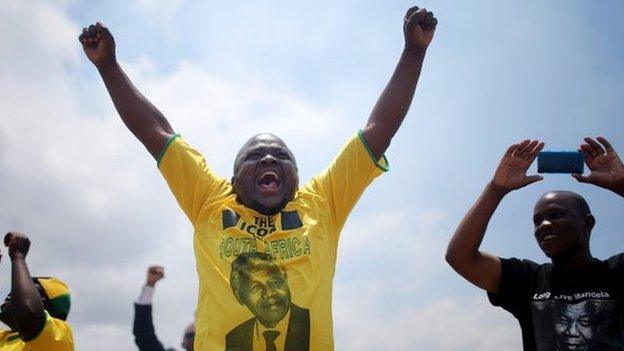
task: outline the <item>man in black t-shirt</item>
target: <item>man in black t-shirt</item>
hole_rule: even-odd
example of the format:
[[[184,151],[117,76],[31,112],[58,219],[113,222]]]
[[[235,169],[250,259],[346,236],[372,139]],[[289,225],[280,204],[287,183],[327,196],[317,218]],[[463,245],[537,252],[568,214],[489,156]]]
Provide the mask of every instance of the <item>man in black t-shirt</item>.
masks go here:
[[[446,260],[457,272],[473,284],[487,291],[492,304],[500,306],[514,315],[520,321],[524,350],[624,350],[624,282],[624,253],[603,261],[593,258],[590,252],[589,241],[595,220],[586,201],[578,194],[567,191],[550,191],[539,199],[534,208],[534,234],[540,248],[552,262],[541,265],[528,260],[504,259],[479,250],[488,223],[503,197],[510,192],[543,179],[540,175],[527,176],[527,170],[545,144],[536,140],[526,140],[510,146],[485,190],[460,223],[447,249]],[[600,137],[596,139],[585,138],[581,148],[591,173],[587,176],[578,174],[572,175],[580,182],[593,184],[612,191],[624,198],[624,166],[614,149],[606,139]]]

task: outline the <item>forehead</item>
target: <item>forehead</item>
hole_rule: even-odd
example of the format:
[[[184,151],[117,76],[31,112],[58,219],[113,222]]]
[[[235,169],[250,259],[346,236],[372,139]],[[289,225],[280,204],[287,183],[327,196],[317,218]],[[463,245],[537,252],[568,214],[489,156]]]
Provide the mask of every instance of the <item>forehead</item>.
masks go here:
[[[565,315],[572,317],[579,317],[583,316],[587,314],[586,307],[587,307],[585,303],[584,301],[583,303],[571,305],[566,306]]]
[[[251,149],[261,147],[283,148],[288,150],[288,148],[282,139],[272,134],[265,133],[263,134],[259,134],[252,137],[245,143],[241,149],[241,151],[246,151],[244,150]]]
[[[577,211],[577,205],[574,198],[567,194],[561,193],[547,193],[540,198],[535,205],[534,209],[534,213],[542,212],[551,209],[563,209],[571,211]]]
[[[247,275],[249,280],[265,280],[269,278],[273,277],[277,275],[282,276],[282,272],[278,266],[274,264],[270,263],[262,263],[255,266],[248,271],[246,275]]]

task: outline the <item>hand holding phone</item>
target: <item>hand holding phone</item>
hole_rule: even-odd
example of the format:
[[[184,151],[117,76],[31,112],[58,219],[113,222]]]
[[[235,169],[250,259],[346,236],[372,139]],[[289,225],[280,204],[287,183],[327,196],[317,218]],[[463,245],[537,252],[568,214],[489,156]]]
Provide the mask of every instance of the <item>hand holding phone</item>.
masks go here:
[[[612,191],[624,197],[624,165],[611,144],[603,137],[598,137],[594,139],[586,137],[580,147],[585,157],[585,161],[590,171],[590,175],[577,174],[573,175],[579,182],[592,184]]]

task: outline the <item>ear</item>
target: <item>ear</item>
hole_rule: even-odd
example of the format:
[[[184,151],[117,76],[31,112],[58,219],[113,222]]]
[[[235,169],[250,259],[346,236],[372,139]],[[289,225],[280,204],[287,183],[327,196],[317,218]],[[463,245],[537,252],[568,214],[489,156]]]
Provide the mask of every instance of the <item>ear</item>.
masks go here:
[[[588,232],[591,232],[594,226],[596,221],[594,216],[591,214],[587,214],[585,218],[585,227]]]

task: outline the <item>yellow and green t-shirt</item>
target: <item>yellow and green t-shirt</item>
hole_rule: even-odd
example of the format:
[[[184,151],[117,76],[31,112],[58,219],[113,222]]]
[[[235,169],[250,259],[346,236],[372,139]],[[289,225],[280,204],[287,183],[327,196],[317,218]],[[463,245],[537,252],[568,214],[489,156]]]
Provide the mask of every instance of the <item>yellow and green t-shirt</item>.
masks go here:
[[[6,331],[0,331],[0,351],[70,351],[74,350],[73,339],[71,328],[68,323],[62,320],[51,317],[46,310],[46,321],[43,329],[34,339],[27,341],[23,341],[20,337],[18,332]]]
[[[235,258],[240,260],[253,252],[267,254],[253,257],[244,262],[261,267],[257,262],[267,255],[284,271],[284,279],[273,277],[268,284],[278,290],[286,284],[290,294],[289,301],[288,323],[275,339],[276,345],[284,345],[285,350],[333,351],[332,290],[339,234],[350,211],[370,182],[388,168],[386,159],[374,160],[361,132],[349,140],[329,167],[298,189],[294,198],[280,213],[268,217],[237,203],[231,183],[213,173],[201,155],[176,135],[165,146],[158,163],[159,168],[180,206],[194,226],[194,248],[199,279],[199,292],[196,319],[195,349],[199,351],[232,350],[251,350],[260,337],[258,319],[249,306],[241,303],[234,291],[234,287],[239,287],[238,279],[230,283]],[[285,302],[277,297],[267,297],[262,308],[269,314]],[[261,286],[245,287],[245,291],[266,292]]]

